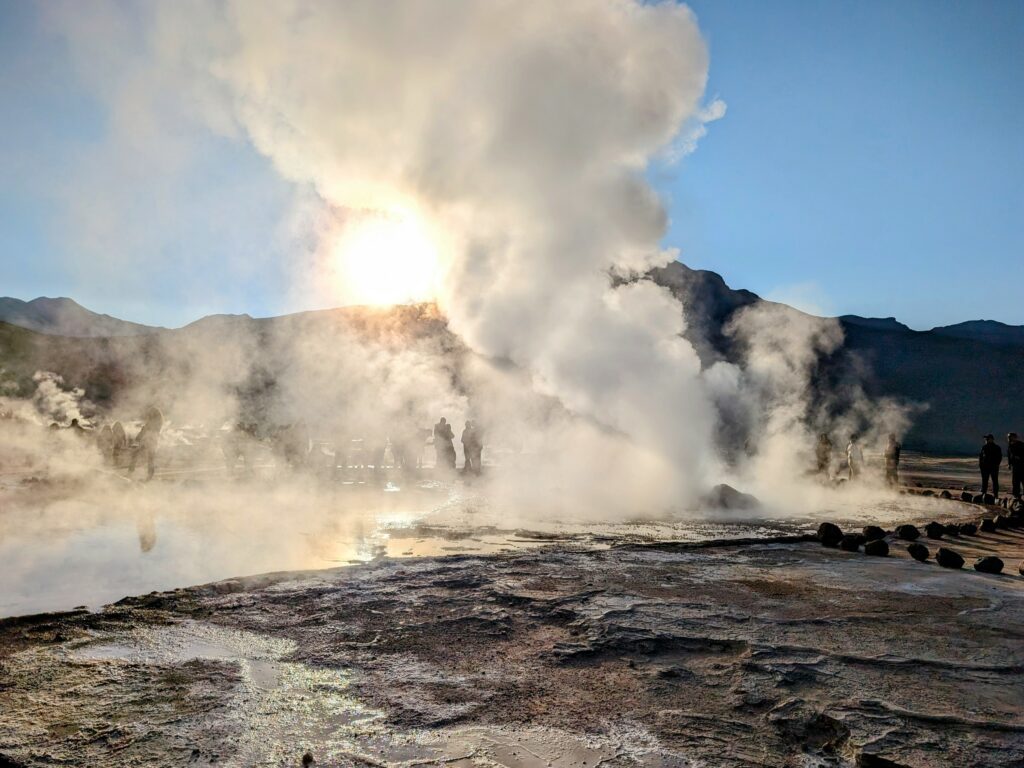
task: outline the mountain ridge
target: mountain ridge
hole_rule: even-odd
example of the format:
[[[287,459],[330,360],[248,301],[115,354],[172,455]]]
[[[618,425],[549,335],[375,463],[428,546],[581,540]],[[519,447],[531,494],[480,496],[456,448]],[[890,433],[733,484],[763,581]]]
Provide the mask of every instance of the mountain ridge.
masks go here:
[[[843,370],[856,370],[866,393],[873,398],[893,398],[919,408],[904,442],[908,446],[939,453],[974,454],[985,432],[1024,431],[1018,393],[1024,377],[1024,356],[1016,332],[1024,329],[990,321],[974,321],[923,331],[914,330],[892,318],[865,318],[849,315],[836,318],[844,332],[844,347],[823,362],[817,374],[823,392],[836,385]],[[435,308],[424,304],[386,308],[351,307],[295,313],[272,318],[254,318],[244,315],[209,315],[177,330],[135,325],[118,326],[131,332],[120,336],[57,336],[3,322],[6,318],[0,314],[0,387],[29,396],[35,370],[52,370],[85,391],[93,402],[115,404],[123,388],[138,372],[139,361],[156,360],[167,381],[187,381],[187,372],[199,364],[192,357],[199,348],[213,355],[237,333],[252,331],[265,337],[274,328],[289,336],[340,326],[365,335],[442,334],[449,350],[459,343]],[[755,292],[730,288],[719,274],[674,263],[650,272],[649,277],[672,292],[686,308],[686,334],[706,367],[718,360],[738,360],[741,354],[726,329],[735,312],[762,301]],[[800,311],[779,303],[790,312]]]
[[[132,336],[160,331],[165,329],[124,320],[87,309],[71,298],[65,297],[40,297],[27,301],[11,297],[0,297],[0,321],[38,332],[76,338],[90,338],[110,336]]]

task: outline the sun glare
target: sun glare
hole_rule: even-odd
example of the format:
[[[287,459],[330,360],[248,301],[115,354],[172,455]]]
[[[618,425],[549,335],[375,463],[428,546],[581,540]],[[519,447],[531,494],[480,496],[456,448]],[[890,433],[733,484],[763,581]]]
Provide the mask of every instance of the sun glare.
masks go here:
[[[424,224],[414,216],[374,214],[349,223],[342,232],[332,251],[332,266],[339,290],[348,303],[386,305],[429,301],[435,298],[439,259],[437,246]]]

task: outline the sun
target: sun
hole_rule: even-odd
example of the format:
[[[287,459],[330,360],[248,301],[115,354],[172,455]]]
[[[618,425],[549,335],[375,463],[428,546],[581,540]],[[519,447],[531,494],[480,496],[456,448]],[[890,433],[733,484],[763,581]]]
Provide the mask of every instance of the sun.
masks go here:
[[[436,242],[422,220],[414,215],[373,212],[349,220],[331,250],[331,267],[338,290],[347,302],[356,304],[385,305],[425,302],[435,299],[439,268],[439,252]]]

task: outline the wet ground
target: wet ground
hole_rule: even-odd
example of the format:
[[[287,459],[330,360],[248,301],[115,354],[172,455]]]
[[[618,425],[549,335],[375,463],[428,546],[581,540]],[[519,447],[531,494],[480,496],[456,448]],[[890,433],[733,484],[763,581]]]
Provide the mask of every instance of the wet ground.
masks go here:
[[[0,752],[11,765],[298,765],[308,752],[318,765],[627,766],[1021,765],[1024,746],[1024,578],[1014,575],[993,576],[914,562],[895,544],[888,559],[831,550],[812,542],[709,546],[627,544],[598,551],[561,546],[514,554],[383,560],[349,568],[253,577],[122,601],[102,612],[6,621],[0,631]],[[1021,552],[1024,534],[1009,531],[945,543],[966,551]]]
[[[428,469],[413,477],[354,470],[345,480],[279,476],[274,466],[263,466],[251,475],[227,475],[220,466],[163,469],[151,484],[130,480],[115,472],[95,470],[57,479],[23,472],[0,476],[0,618],[84,606],[95,609],[124,596],[273,571],[327,568],[381,558],[459,554],[511,553],[561,543],[600,548],[618,542],[699,541],[812,532],[822,519],[886,525],[906,519],[924,519],[942,509],[934,499],[873,492],[866,498],[860,493],[833,493],[800,514],[790,508],[728,511],[719,509],[681,510],[652,517],[638,513],[635,519],[610,522],[584,512],[530,510],[496,502],[488,495],[487,481],[437,478]],[[962,460],[910,457],[906,482],[958,489],[971,479]]]
[[[2,528],[0,564],[26,614],[33,605],[114,599],[98,595],[153,592],[102,609],[0,620],[0,766],[131,765],[299,766],[305,758],[326,766],[780,766],[1024,766],[1024,579],[1016,571],[1024,552],[1023,529],[923,541],[931,552],[951,546],[968,561],[962,572],[913,561],[892,534],[888,558],[828,549],[800,535],[826,516],[851,526],[991,517],[1001,510],[918,494],[968,483],[944,462],[919,463],[911,494],[878,496],[804,516],[708,510],[614,524],[518,515],[486,501],[485,486],[458,482],[316,488],[249,479],[230,483],[166,477],[124,496],[49,483],[7,483],[1,515],[25,529]],[[1002,576],[972,571],[976,556],[999,554],[1008,566]],[[35,548],[45,555],[37,570],[18,565],[17,553]],[[42,578],[64,558],[72,562],[61,578]]]

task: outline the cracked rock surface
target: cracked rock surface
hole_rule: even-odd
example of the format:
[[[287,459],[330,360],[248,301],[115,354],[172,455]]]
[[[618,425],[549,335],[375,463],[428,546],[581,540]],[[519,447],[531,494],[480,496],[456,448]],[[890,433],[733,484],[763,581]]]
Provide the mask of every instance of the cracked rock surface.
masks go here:
[[[696,547],[669,544],[588,551],[558,546],[517,554],[381,561],[354,568],[253,577],[125,600],[103,611],[13,620],[0,624],[0,765],[101,764],[299,765],[306,751],[321,765],[605,766],[1021,766],[1024,762],[1024,577],[949,570],[902,555],[878,559],[804,542]]]

